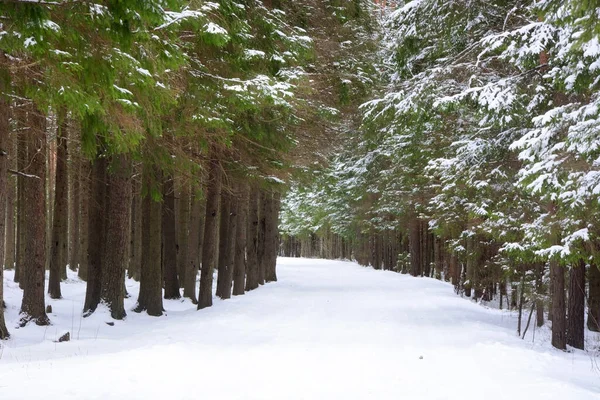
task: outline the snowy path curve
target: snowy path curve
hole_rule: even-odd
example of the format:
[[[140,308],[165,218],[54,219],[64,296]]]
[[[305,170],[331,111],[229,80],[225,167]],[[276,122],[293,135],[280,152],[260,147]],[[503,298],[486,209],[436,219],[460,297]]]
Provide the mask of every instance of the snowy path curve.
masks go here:
[[[112,327],[105,324],[107,316],[101,313],[83,321],[73,317],[85,287],[79,281],[65,284],[65,299],[54,303],[53,326],[48,329],[32,326],[15,332],[0,358],[0,399],[189,399],[463,399],[471,397],[485,399],[578,399],[600,399],[600,374],[592,356],[585,352],[563,353],[549,348],[547,331],[538,330],[535,345],[530,338],[524,341],[516,337],[514,317],[508,313],[484,308],[455,296],[450,285],[430,279],[417,279],[389,272],[376,271],[347,262],[281,258],[279,262],[279,283],[267,285],[254,292],[226,301],[217,301],[211,309],[195,312],[188,302],[171,301],[164,304],[169,316],[156,318],[130,313],[127,320]],[[18,290],[7,278],[8,321],[15,321]],[[57,344],[51,341],[63,329],[74,330],[75,341]],[[137,284],[128,281],[128,287],[135,299]]]

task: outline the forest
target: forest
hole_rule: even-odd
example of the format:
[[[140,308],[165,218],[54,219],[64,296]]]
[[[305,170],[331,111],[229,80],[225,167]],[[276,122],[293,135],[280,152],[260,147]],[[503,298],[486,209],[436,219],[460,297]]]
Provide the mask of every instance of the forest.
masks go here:
[[[401,3],[383,19],[377,68],[381,72],[372,97],[360,105],[360,134],[349,133],[326,167],[312,169],[292,185],[289,194],[283,199],[281,221],[282,255],[356,259],[360,264],[417,276],[427,276],[451,282],[458,294],[499,307],[519,310],[518,331],[521,335],[528,317],[535,311],[537,327],[551,319],[553,347],[583,349],[585,330],[600,331],[599,221],[600,167],[600,82],[599,3],[592,1],[444,1],[426,0]]]
[[[44,296],[59,300],[68,267],[87,283],[82,315],[89,316],[102,304],[116,321],[125,318],[126,276],[141,283],[135,311],[160,317],[164,299],[188,298],[200,309],[212,306],[214,272],[218,298],[227,299],[275,281],[280,200],[296,167],[319,159],[312,152],[330,140],[343,120],[336,106],[342,105],[343,75],[352,69],[344,56],[364,43],[330,51],[338,42],[369,35],[358,28],[372,24],[365,1],[302,2],[282,1],[183,1],[179,0],[35,1],[13,0],[0,3],[0,258],[22,290],[19,326],[52,324]],[[368,76],[357,67],[353,69],[359,90]],[[10,336],[0,306],[0,339]]]
[[[453,286],[455,297],[513,313],[519,339],[534,327],[550,329],[552,346],[559,350],[599,350],[591,335],[600,330],[600,3],[594,0],[535,0],[396,0],[7,0],[0,2],[0,341],[11,342],[14,331],[53,326],[53,307],[65,303],[64,290],[76,281],[85,284],[85,297],[73,314],[85,319],[106,311],[112,320],[128,322],[133,314],[161,317],[167,325],[165,301],[191,302],[200,315],[219,298],[237,306],[256,302],[247,292],[277,290],[279,258],[315,258],[353,261],[365,267],[399,273],[382,276],[394,283],[402,274],[413,282],[432,278]],[[18,321],[6,321],[4,313],[18,308]],[[130,293],[127,282],[136,282],[140,290]],[[133,295],[135,307],[125,306]]]

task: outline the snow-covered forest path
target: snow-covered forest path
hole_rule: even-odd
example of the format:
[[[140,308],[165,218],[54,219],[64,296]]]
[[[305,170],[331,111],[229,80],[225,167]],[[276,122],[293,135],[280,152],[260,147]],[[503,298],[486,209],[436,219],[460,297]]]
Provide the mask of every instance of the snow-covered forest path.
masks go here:
[[[127,320],[109,327],[107,313],[98,312],[88,319],[73,317],[80,311],[85,287],[81,282],[71,281],[64,285],[64,300],[51,302],[55,313],[50,315],[54,324],[48,328],[31,326],[12,331],[13,337],[1,351],[0,368],[0,399],[187,399],[463,399],[469,397],[491,399],[600,399],[600,372],[590,352],[564,353],[549,347],[547,330],[537,330],[534,345],[529,331],[526,341],[516,337],[514,315],[485,308],[454,295],[451,285],[431,279],[422,279],[364,268],[350,262],[281,258],[278,263],[279,282],[231,300],[216,302],[214,307],[197,312],[188,301],[165,301],[167,317],[154,318],[129,312]],[[19,291],[7,275],[8,324],[15,325]],[[52,341],[63,331],[72,331],[73,341],[58,344]],[[137,295],[137,284],[128,280],[128,289],[132,295],[126,305],[130,310]]]

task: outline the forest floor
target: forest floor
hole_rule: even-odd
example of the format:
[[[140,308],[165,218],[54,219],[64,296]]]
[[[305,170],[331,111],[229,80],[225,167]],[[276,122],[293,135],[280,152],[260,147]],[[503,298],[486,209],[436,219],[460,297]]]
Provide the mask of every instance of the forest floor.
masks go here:
[[[187,300],[165,302],[166,316],[158,318],[129,312],[125,321],[115,321],[112,327],[106,310],[100,310],[88,318],[80,318],[86,285],[72,276],[63,285],[63,300],[46,300],[53,308],[50,327],[29,326],[16,330],[21,292],[12,281],[12,271],[5,275],[7,318],[12,337],[0,351],[0,399],[199,399],[424,399],[561,399],[600,399],[599,338],[593,334],[588,337],[588,347],[597,350],[563,352],[550,348],[548,328],[530,329],[524,341],[515,335],[516,318],[514,313],[487,308],[455,295],[452,286],[444,282],[363,268],[351,262],[279,258],[279,282],[268,284],[251,293],[225,301],[216,300],[212,308],[199,311]],[[139,286],[135,281],[126,281],[131,297],[125,301],[127,309],[133,309]],[[71,342],[55,343],[56,339],[65,332],[71,332]]]

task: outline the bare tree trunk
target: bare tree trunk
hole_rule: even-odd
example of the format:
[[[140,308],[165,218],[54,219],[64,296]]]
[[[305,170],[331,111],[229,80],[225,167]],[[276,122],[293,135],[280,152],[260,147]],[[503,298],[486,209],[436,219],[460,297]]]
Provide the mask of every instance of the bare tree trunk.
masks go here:
[[[569,276],[569,293],[567,335],[567,344],[578,349],[584,349],[585,303],[585,262],[581,261],[578,265],[571,266]]]
[[[596,264],[591,263],[589,269],[589,286],[588,309],[588,315],[587,326],[590,331],[599,332],[600,330],[600,270]]]
[[[199,246],[198,246],[200,230],[204,228],[201,225],[201,219],[200,215],[203,209],[203,200],[195,193],[193,193],[191,201],[191,208],[189,222],[189,235],[186,242],[184,242],[187,248],[187,260],[185,273],[184,292],[184,297],[191,299],[192,303],[197,304],[196,283],[199,267]],[[181,212],[186,212],[183,208]]]
[[[90,234],[89,223],[90,219],[91,185],[92,178],[91,175],[91,165],[88,160],[80,159],[78,161],[79,176],[80,200],[79,236],[79,251],[78,256],[79,262],[78,277],[83,280],[87,280],[89,256],[89,240]]]
[[[143,199],[142,204],[142,262],[140,280],[140,290],[137,305],[134,311],[139,312],[145,311],[152,316],[161,316],[163,312],[162,291],[161,252],[161,203],[153,200],[148,193]],[[144,186],[149,187],[152,183],[152,179],[151,174],[158,178],[161,176],[160,172],[151,167],[144,167]]]
[[[566,350],[566,321],[565,298],[565,284],[564,271],[557,261],[553,260],[550,263],[550,269],[553,293],[552,291],[552,345],[559,349]]]
[[[179,299],[181,296],[179,289],[180,288],[177,270],[177,244],[176,231],[175,208],[175,200],[174,181],[173,177],[166,177],[163,187],[162,221],[163,241],[163,276],[165,289],[164,294],[164,299]]]
[[[276,264],[278,245],[278,227],[279,205],[279,193],[273,193],[270,197],[268,202],[266,211],[267,217],[265,233],[266,240],[265,244],[266,264],[266,274],[265,278],[267,282],[273,282],[277,281]]]
[[[544,270],[545,264],[538,262],[535,267],[536,271],[536,295],[537,297],[535,302],[536,314],[536,323],[538,327],[543,326],[544,322],[544,306],[543,295],[544,297],[543,288],[543,280]]]
[[[6,219],[6,232],[4,266],[7,269],[15,269],[16,251],[16,234],[15,230],[16,226],[15,220],[17,215],[16,212],[16,179],[12,179],[11,176],[7,176]],[[17,139],[15,133],[11,133],[9,141],[8,162],[11,168],[17,169],[16,156],[17,152],[16,139]]]
[[[226,255],[226,266],[225,277],[222,290],[222,299],[227,299],[231,297],[232,289],[232,285],[234,277],[235,261],[236,249],[237,229],[239,222],[240,203],[235,199],[231,199],[231,206],[229,222],[228,237],[228,243]]]
[[[27,236],[27,226],[25,202],[25,190],[26,184],[24,175],[17,176],[17,195],[18,199],[17,210],[17,252],[16,250],[17,261],[15,267],[15,273],[14,280],[19,283],[19,288],[24,289],[26,281],[22,276],[24,277],[26,273],[26,265],[25,260]],[[26,134],[22,134],[17,140],[18,144],[17,155],[17,159],[18,171],[23,172],[27,166],[29,161],[28,152],[28,139]],[[18,125],[23,128],[27,128],[27,118],[24,110],[19,110],[16,112]]]
[[[265,260],[265,241],[266,219],[266,212],[267,194],[265,190],[259,190],[259,209],[258,238],[257,251],[258,273],[258,283],[262,286],[265,282],[266,269]],[[321,244],[319,251],[322,253],[322,246]],[[321,253],[320,257],[324,257]],[[322,240],[320,242],[322,245]]]
[[[61,110],[58,117],[57,147],[55,188],[54,199],[54,214],[52,226],[51,255],[49,269],[50,268],[48,293],[52,299],[59,299],[62,297],[60,284],[62,279],[66,278],[66,268],[68,253],[68,175],[67,122],[66,110]]]
[[[0,76],[0,340],[8,339],[10,336],[6,326],[4,314],[3,285],[4,287],[3,274],[4,269],[3,265],[5,257],[5,227],[4,223],[6,214],[8,176],[9,158],[11,149],[9,149],[10,109],[9,103],[4,94],[5,83],[4,82],[4,77]],[[0,53],[0,58],[4,58],[4,54]],[[12,219],[12,211],[9,214]]]
[[[183,179],[178,181],[178,198],[176,202],[176,213],[177,247],[177,268],[180,287],[184,287],[186,276],[186,271],[188,259],[188,241],[189,231],[190,209],[190,194],[189,183]]]
[[[79,152],[76,152],[72,144],[69,153],[70,153],[69,176],[70,191],[69,218],[69,254],[68,263],[69,267],[72,271],[76,271],[79,267],[80,261],[79,257],[80,253],[80,243],[79,238],[80,234],[79,230],[80,226],[80,206],[81,202],[80,195],[80,186],[79,169],[80,157]],[[70,143],[77,143],[75,137],[78,133],[74,128],[71,134]]]
[[[421,275],[421,244],[420,223],[419,219],[415,216],[411,216],[409,223],[409,237],[410,253],[411,275],[416,277]]]
[[[131,174],[131,162],[128,156],[124,154],[113,156],[112,171],[108,178],[108,214],[106,230],[106,257],[101,276],[101,299],[110,309],[112,318],[119,320],[126,316],[124,305],[124,295],[125,267],[127,262],[129,245],[130,223],[130,207],[132,195]]]
[[[248,188],[247,184],[243,183],[240,186],[240,196],[237,201],[238,221],[236,228],[235,253],[235,263],[234,276],[233,295],[243,295],[245,291],[246,258],[247,210],[248,212]]]
[[[247,220],[247,244],[246,287],[246,291],[254,290],[259,286],[258,265],[258,255],[257,251],[258,243],[258,236],[259,214],[258,207],[259,193],[257,189],[251,188],[249,192],[249,202]],[[306,252],[309,246],[307,244],[302,250]],[[308,256],[305,252],[304,256]]]
[[[221,298],[229,298],[231,295],[224,295],[227,287],[225,282],[227,278],[228,263],[228,253],[232,243],[229,240],[230,236],[229,232],[231,228],[230,226],[231,210],[231,196],[223,190],[221,196],[220,214],[219,233],[218,270],[218,277],[217,282],[216,295]]]
[[[29,177],[25,180],[24,195],[24,209],[27,228],[27,238],[24,262],[26,272],[23,276],[24,286],[23,298],[21,308],[21,326],[33,320],[37,325],[46,325],[50,323],[45,311],[45,291],[46,237],[46,206],[45,202],[46,162],[46,119],[36,107],[30,114],[30,129],[27,135],[28,153],[30,157],[28,165],[24,172],[35,177]]]
[[[200,277],[200,284],[198,302],[198,309],[201,309],[212,306],[212,295],[213,273],[217,260],[217,253],[216,242],[219,218],[219,205],[221,194],[221,165],[217,159],[211,159],[209,169],[209,173],[207,187],[206,214],[204,228],[204,241],[202,244],[202,265]]]
[[[139,281],[140,277],[142,260],[142,179],[140,175],[132,180],[131,220],[130,246],[130,257],[128,273],[129,278]]]
[[[88,232],[87,284],[84,305],[84,316],[88,316],[95,311],[100,301],[101,281],[102,271],[106,246],[106,194],[107,190],[106,177],[107,165],[105,157],[99,156],[93,163],[91,172]]]

